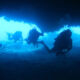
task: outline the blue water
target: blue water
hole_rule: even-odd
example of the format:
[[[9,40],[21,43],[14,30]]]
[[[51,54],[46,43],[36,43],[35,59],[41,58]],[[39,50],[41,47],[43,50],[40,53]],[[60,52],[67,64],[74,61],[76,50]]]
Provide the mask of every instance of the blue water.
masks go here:
[[[41,32],[40,28],[35,24],[25,23],[22,21],[22,22],[11,20],[9,20],[9,21],[4,18],[6,17],[0,17],[0,35],[1,33],[0,37],[0,41],[3,45],[4,47],[5,45],[4,51],[2,47],[0,50],[0,51],[9,52],[20,52],[33,51],[38,50],[42,48],[43,48],[43,44],[42,46],[40,43],[38,48],[31,44],[32,45],[28,45],[24,40],[23,41],[19,41],[16,43],[15,44],[13,40],[8,40],[8,36],[7,33],[12,33],[13,34],[17,31],[21,31],[22,33],[23,39],[24,39],[28,37],[29,33],[30,30],[34,28],[35,28],[40,32]],[[39,39],[39,41],[43,40],[46,45],[51,49],[51,48],[55,46],[53,45],[55,40],[54,39],[63,31],[67,29],[70,29],[72,31],[72,35],[73,45],[75,47],[80,47],[79,42],[80,44],[80,26],[69,26],[68,28],[68,25],[65,25],[63,28],[59,29],[56,31],[46,33],[45,32],[43,37],[42,35]]]
[[[32,44],[30,45],[29,45],[24,41],[19,41],[16,43],[15,44],[13,40],[8,40],[6,32],[15,33],[17,31],[22,31],[23,35],[23,38],[27,37],[30,30],[34,27],[40,32],[41,32],[37,25],[33,24],[26,23],[12,20],[8,21],[3,17],[1,17],[0,20],[0,41],[3,45],[4,46],[0,48],[0,80],[69,80],[73,79],[78,80],[80,75],[79,73],[80,71],[80,26],[70,26],[68,27],[67,25],[62,28],[52,32],[44,33],[44,36],[39,38],[39,42],[41,40],[43,40],[46,45],[51,49],[53,46],[54,48],[53,42],[54,44],[54,39],[64,30],[68,29],[69,28],[72,32],[73,47],[71,51],[65,55],[62,55],[56,56],[56,54],[54,53],[51,54],[47,52],[43,45],[39,44],[39,46],[38,48],[33,46]]]

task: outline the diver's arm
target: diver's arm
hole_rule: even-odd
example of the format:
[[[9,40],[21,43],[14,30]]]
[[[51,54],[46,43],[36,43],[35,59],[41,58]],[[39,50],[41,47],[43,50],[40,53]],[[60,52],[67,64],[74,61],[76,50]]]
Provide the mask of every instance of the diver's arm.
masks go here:
[[[44,45],[44,46],[47,50],[49,53],[53,52],[53,49],[50,50],[45,44],[42,40],[40,43]]]

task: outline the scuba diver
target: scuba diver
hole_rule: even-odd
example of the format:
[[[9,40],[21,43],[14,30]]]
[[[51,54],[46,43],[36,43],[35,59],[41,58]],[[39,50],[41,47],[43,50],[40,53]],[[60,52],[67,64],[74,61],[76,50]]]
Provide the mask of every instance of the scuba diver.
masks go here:
[[[44,34],[39,32],[34,28],[31,30],[30,30],[28,38],[25,39],[28,44],[30,44],[37,45],[38,48],[38,43],[39,43],[38,38]]]
[[[72,48],[72,41],[71,37],[72,33],[68,28],[67,30],[65,30],[59,34],[57,38],[55,39],[54,46],[51,50],[44,44],[44,42],[41,43],[46,47],[46,49],[50,52],[55,52],[57,54],[63,54],[69,52]]]
[[[72,33],[71,30],[68,29],[64,31],[55,39],[54,48],[54,52],[58,53],[57,54],[61,53],[65,53],[69,52],[72,48],[72,41],[71,37]]]
[[[17,31],[13,34],[9,33],[7,33],[9,41],[10,40],[14,40],[14,42],[16,42],[20,40],[23,40],[22,33],[21,31]]]

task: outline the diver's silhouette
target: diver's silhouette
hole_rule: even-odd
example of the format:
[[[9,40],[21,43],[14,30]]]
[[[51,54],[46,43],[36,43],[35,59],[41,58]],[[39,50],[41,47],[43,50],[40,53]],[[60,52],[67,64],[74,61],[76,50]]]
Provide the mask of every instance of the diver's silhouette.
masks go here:
[[[61,53],[65,53],[69,52],[72,48],[72,39],[71,38],[72,32],[68,29],[64,31],[55,39],[54,47],[54,51],[58,54]]]
[[[71,38],[72,32],[68,29],[59,34],[57,38],[56,38],[54,43],[54,47],[50,50],[49,49],[44,43],[43,41],[42,43],[46,48],[49,52],[55,52],[57,54],[61,54],[69,52],[72,48],[72,39]]]
[[[30,30],[28,38],[25,39],[29,45],[30,44],[32,43],[33,45],[37,45],[37,47],[39,42],[38,39],[39,37],[43,35],[43,33],[38,32],[35,28],[31,30]]]
[[[9,33],[7,33],[9,41],[10,40],[14,40],[14,42],[16,42],[20,40],[23,40],[22,36],[22,32],[21,31],[17,31],[13,34]]]

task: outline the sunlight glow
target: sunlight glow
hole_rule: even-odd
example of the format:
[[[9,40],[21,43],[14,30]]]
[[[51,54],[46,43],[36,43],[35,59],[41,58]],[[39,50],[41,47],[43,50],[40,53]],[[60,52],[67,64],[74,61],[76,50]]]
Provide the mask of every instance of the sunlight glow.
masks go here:
[[[21,22],[16,21],[12,20],[8,21],[4,18],[6,17],[0,17],[0,40],[7,40],[7,32],[11,33],[15,33],[17,31],[21,31],[23,36],[23,39],[29,36],[28,35],[29,31],[33,28],[35,28],[40,32],[42,31],[36,26],[38,25],[32,24]]]
[[[18,52],[22,52],[27,50],[28,51],[37,50],[42,48],[44,46],[40,45],[38,46],[40,47],[36,48],[33,46],[26,43],[25,45],[25,41],[24,41],[20,43],[6,42],[8,41],[8,37],[7,33],[12,33],[13,34],[17,31],[21,31],[22,33],[23,39],[27,38],[30,30],[34,28],[38,29],[36,30],[40,32],[41,32],[41,31],[36,24],[24,23],[22,20],[22,22],[11,20],[9,21],[4,18],[6,17],[0,17],[0,43],[2,40],[5,46],[6,44],[6,46],[5,50],[9,52],[9,49],[11,51],[15,51],[16,52],[18,50]],[[56,30],[52,32],[43,33],[45,34],[42,36],[41,37],[39,40],[43,40],[46,45],[47,46],[51,49],[53,47],[54,47],[55,38],[63,31],[69,29],[73,32],[72,33],[73,46],[79,46],[80,47],[79,43],[80,45],[80,26],[71,26],[65,25],[65,26],[56,31]],[[19,47],[21,49],[18,49]]]

